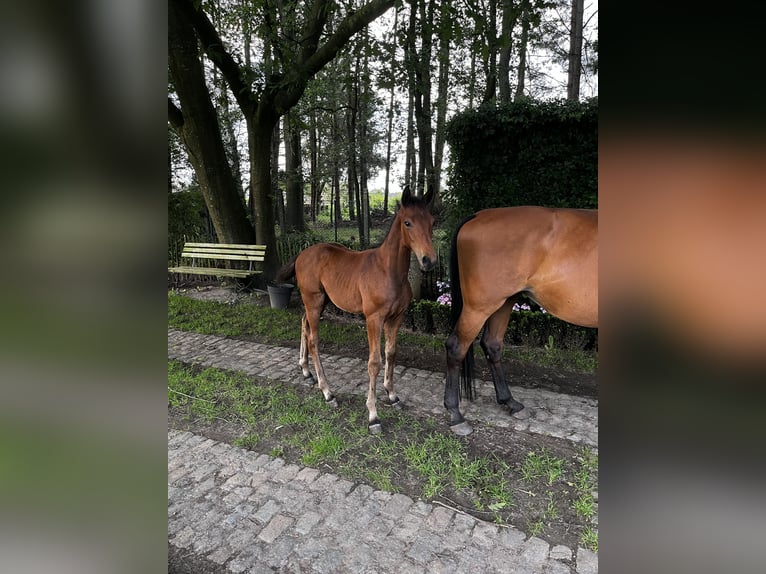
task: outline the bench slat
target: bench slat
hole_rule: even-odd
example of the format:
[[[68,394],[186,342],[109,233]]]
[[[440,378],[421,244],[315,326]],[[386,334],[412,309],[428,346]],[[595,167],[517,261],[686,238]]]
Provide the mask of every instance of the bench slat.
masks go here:
[[[189,274],[208,275],[223,276],[240,277],[244,278],[261,273],[261,270],[240,270],[217,268],[181,266],[181,267],[168,268],[168,272]]]
[[[207,259],[216,260],[227,260],[254,261],[262,262],[266,259],[264,255],[245,255],[221,253],[197,252],[182,252],[182,257],[189,258]]]
[[[183,247],[187,250],[200,251],[227,252],[238,253],[265,253],[265,249],[257,248],[259,249],[240,247],[223,247],[212,245],[207,246],[203,245],[188,245],[188,244]]]
[[[202,248],[240,249],[250,251],[266,251],[266,245],[233,244],[200,243],[189,242],[185,243],[185,247]]]

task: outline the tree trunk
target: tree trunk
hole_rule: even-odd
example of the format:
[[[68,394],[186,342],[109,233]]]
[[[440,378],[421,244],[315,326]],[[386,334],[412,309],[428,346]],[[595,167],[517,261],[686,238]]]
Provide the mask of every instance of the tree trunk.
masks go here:
[[[388,121],[385,166],[385,176],[384,195],[383,216],[388,217],[389,207],[390,175],[391,163],[391,152],[393,133],[393,123],[394,111],[395,91],[396,83],[395,79],[396,63],[396,54],[397,48],[396,35],[398,23],[398,17],[399,11],[396,10],[395,15],[391,45],[390,55],[391,71],[391,85],[388,112]]]
[[[498,77],[499,101],[506,103],[511,101],[510,74],[510,59],[512,48],[512,38],[516,20],[516,10],[514,9],[513,0],[503,0],[499,58],[498,65]]]
[[[405,185],[409,185],[417,181],[417,163],[415,147],[415,131],[414,106],[416,86],[416,73],[415,68],[417,61],[416,41],[417,33],[417,5],[416,0],[410,0],[410,14],[407,39],[405,46],[405,62],[407,69],[408,105],[407,112],[407,125],[405,167]]]
[[[438,60],[439,66],[436,128],[435,133],[434,176],[434,189],[436,205],[439,205],[440,199],[441,172],[446,138],[446,119],[450,65],[450,44],[452,24],[451,5],[445,2],[441,4],[440,21],[439,48]]]
[[[484,103],[494,102],[496,98],[497,80],[497,22],[497,11],[496,2],[492,1],[489,4],[489,23],[486,29],[487,33],[486,35],[488,50],[487,58],[485,66],[487,74],[487,84],[483,99]]]
[[[529,30],[530,26],[530,8],[529,3],[525,0],[522,4],[521,10],[522,26],[519,50],[519,61],[517,69],[517,83],[514,100],[518,100],[524,95],[526,66]]]
[[[210,100],[199,56],[197,38],[191,23],[172,3],[169,7],[168,30],[168,63],[171,77],[181,105],[180,111],[169,99],[169,120],[186,147],[190,161],[194,169],[219,242],[230,243],[253,243],[254,237],[253,229],[246,216],[245,207],[240,196],[227,159],[215,111]]]
[[[273,277],[279,265],[276,253],[276,236],[274,222],[274,197],[272,185],[271,168],[272,135],[279,121],[278,116],[262,113],[248,120],[248,133],[249,137],[251,184],[256,191],[253,208],[255,220],[256,236],[256,244],[266,245],[267,255],[264,268],[266,277]]]
[[[338,239],[337,229],[342,220],[341,216],[340,185],[340,171],[339,158],[336,151],[333,161],[333,179],[334,201],[334,216],[333,220],[334,224],[335,240],[337,243]],[[339,141],[341,130],[341,120],[340,115],[336,112],[333,118],[333,141]]]
[[[570,29],[570,42],[568,72],[567,99],[571,101],[578,101],[580,92],[580,83],[582,63],[583,24],[584,4],[584,0],[573,0]]]
[[[304,231],[303,206],[303,185],[300,131],[295,113],[291,110],[284,118],[285,146],[285,181],[286,208],[285,227],[286,231]]]
[[[320,209],[319,171],[319,144],[316,111],[311,111],[309,131],[310,176],[311,204],[310,215],[312,222],[316,222]]]
[[[368,123],[368,104],[370,100],[369,87],[371,83],[369,75],[369,58],[365,47],[360,81],[362,90],[359,100],[359,134],[358,143],[360,152],[359,157],[359,185],[360,207],[359,215],[360,221],[360,245],[365,250],[370,244],[370,208],[368,182],[369,175],[368,160],[372,152],[371,146],[369,142]],[[365,40],[368,38],[365,33]]]
[[[421,0],[420,8],[422,31],[422,43],[421,52],[416,61],[415,113],[418,136],[419,167],[417,185],[417,195],[423,196],[425,189],[434,189],[433,133],[431,123],[431,78],[430,73],[434,11],[434,2],[428,2],[426,8],[426,0]]]

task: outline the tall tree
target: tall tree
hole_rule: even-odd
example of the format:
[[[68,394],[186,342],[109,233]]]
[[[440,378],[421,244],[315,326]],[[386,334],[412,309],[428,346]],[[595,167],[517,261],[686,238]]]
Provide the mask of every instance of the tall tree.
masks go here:
[[[515,8],[513,0],[502,0],[502,14],[500,40],[500,48],[498,64],[498,89],[500,102],[511,102],[510,74],[510,64],[513,41],[512,43],[513,32],[516,22],[516,18],[517,12]]]
[[[290,231],[304,231],[303,207],[304,200],[303,193],[303,180],[301,146],[301,133],[299,121],[294,109],[286,114],[283,118],[285,138],[285,197],[286,201],[285,210],[285,230]]]
[[[262,5],[262,32],[272,44],[275,56],[271,69],[265,69],[257,81],[250,81],[253,75],[235,60],[199,3],[193,0],[170,0],[169,18],[178,21],[182,15],[184,21],[191,24],[206,54],[224,76],[245,118],[247,128],[256,241],[267,246],[266,276],[272,276],[278,266],[274,222],[271,163],[271,148],[273,131],[280,118],[298,103],[306,88],[308,81],[333,59],[352,36],[394,5],[395,0],[371,0],[356,10],[350,10],[332,31],[330,26],[331,16],[338,6],[330,0],[313,0],[302,13],[267,0]],[[186,68],[176,67],[173,79],[186,73]],[[283,35],[283,30],[300,30],[297,35]]]
[[[525,80],[527,68],[527,57],[529,38],[529,34],[532,18],[530,0],[522,0],[520,5],[522,29],[519,44],[519,59],[517,69],[517,81],[514,99],[517,100],[523,97],[525,88]]]
[[[485,66],[487,79],[483,102],[494,102],[496,98],[497,80],[497,50],[498,46],[497,35],[497,3],[493,0],[488,1],[489,19],[486,29],[486,38],[487,44]],[[486,14],[482,16],[486,18]]]
[[[418,135],[418,154],[417,195],[423,196],[425,189],[435,190],[433,152],[433,132],[431,124],[431,64],[434,21],[434,2],[423,0],[412,0],[412,10],[418,9],[420,19],[421,37],[421,45],[419,54],[414,42],[410,47],[411,69],[414,76],[414,101],[415,119]]]
[[[451,2],[442,1],[440,5],[439,21],[438,76],[434,160],[434,173],[433,180],[435,197],[434,201],[439,205],[441,194],[440,195],[441,171],[446,140],[446,127],[447,103],[449,92],[450,60],[450,49],[454,26],[453,9]]]
[[[572,0],[572,7],[570,29],[570,44],[568,65],[567,100],[578,101],[580,93],[580,80],[582,68],[583,23],[584,7],[584,0]]]

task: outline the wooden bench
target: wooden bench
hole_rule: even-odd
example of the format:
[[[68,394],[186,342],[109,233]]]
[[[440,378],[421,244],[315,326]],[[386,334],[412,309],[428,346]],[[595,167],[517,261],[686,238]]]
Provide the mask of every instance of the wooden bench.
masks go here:
[[[197,243],[185,243],[181,256],[183,258],[192,260],[192,265],[180,266],[168,268],[168,272],[183,274],[209,275],[240,278],[247,278],[262,273],[262,265],[254,266],[254,264],[262,264],[265,258],[266,247],[262,245],[235,244]],[[233,269],[217,266],[210,266],[210,262],[217,261],[245,261],[249,263],[248,269]],[[198,261],[204,261],[206,265],[198,265]]]

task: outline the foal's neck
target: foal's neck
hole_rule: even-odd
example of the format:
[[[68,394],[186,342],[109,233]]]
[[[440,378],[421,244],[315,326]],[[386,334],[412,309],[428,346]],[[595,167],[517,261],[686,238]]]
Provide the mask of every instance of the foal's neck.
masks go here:
[[[397,214],[388,233],[381,245],[377,248],[379,257],[394,276],[406,276],[409,270],[411,249],[403,242],[400,220],[401,216]]]

